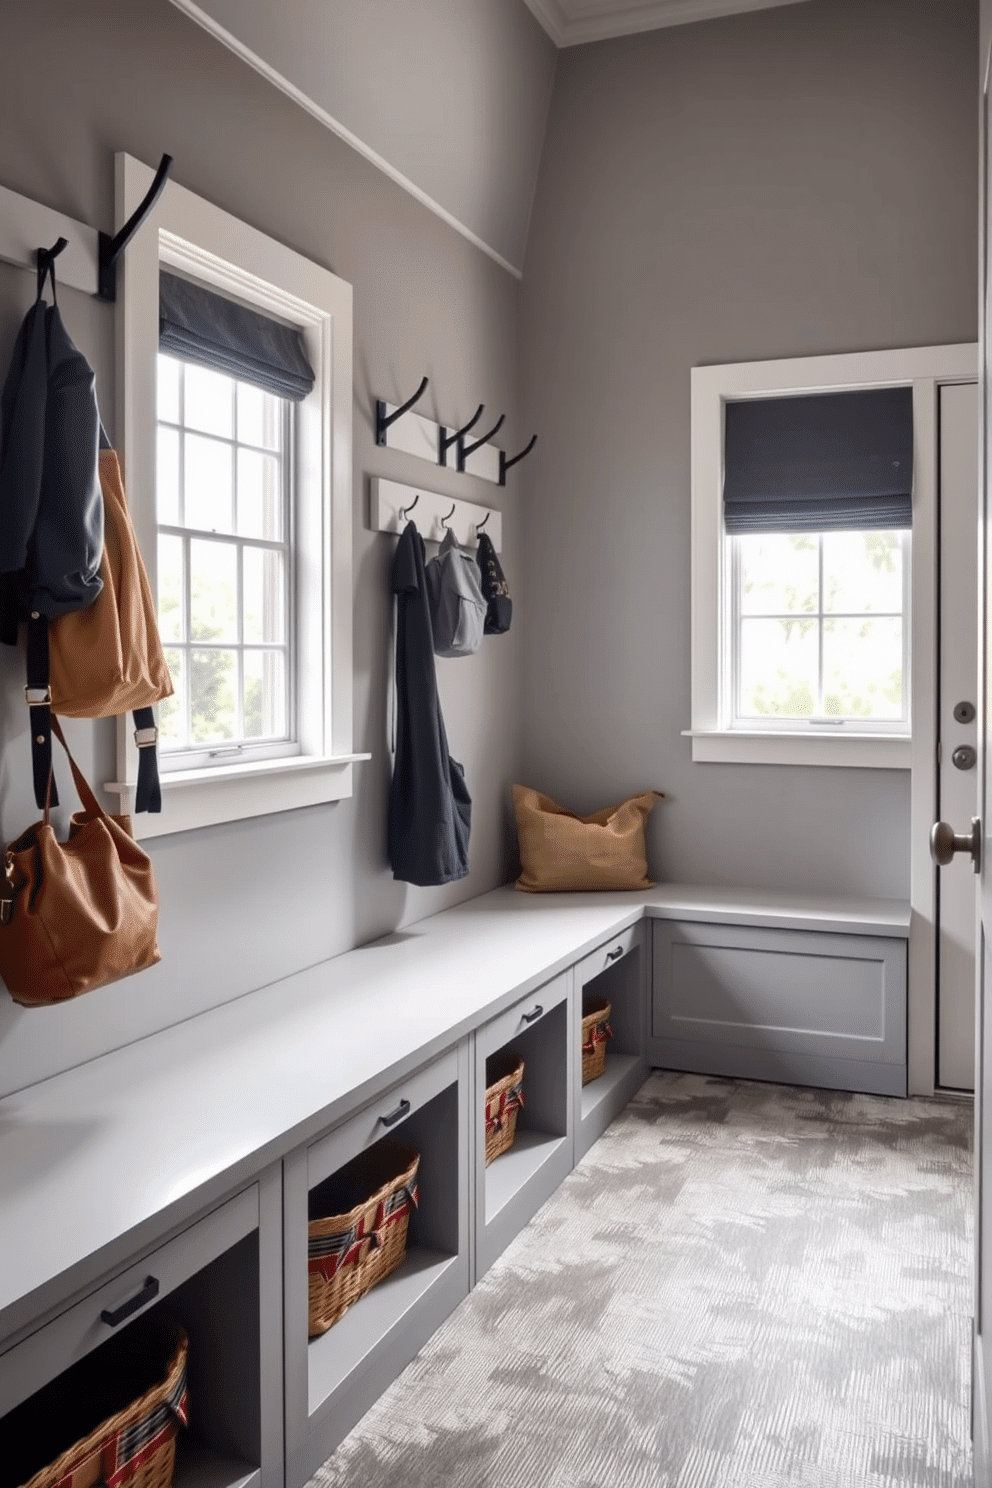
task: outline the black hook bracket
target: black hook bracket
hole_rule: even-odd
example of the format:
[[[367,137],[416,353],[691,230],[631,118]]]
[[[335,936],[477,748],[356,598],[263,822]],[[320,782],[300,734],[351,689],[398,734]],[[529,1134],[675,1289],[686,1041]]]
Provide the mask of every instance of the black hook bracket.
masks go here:
[[[506,483],[506,472],[530,453],[537,441],[538,436],[535,434],[524,449],[513,457],[508,459],[504,452],[500,451],[499,474],[499,484],[504,487]]]
[[[36,252],[37,282],[37,293],[40,298],[44,285],[45,279],[54,261],[64,250],[68,245],[68,240],[61,235],[50,249],[39,248]],[[53,274],[53,298],[54,296],[54,272]]]
[[[153,208],[165,187],[173,162],[173,156],[163,154],[152,184],[139,206],[116,235],[111,237],[101,231],[98,236],[98,285],[95,298],[108,302],[116,301],[116,265],[119,258]]]
[[[481,522],[476,524],[476,533],[477,535],[482,532],[489,520],[491,515],[491,511],[487,511],[486,515]]]
[[[459,429],[448,435],[447,430],[444,425],[439,425],[438,463],[442,467],[447,465],[447,449],[473,428],[484,411],[484,404],[480,404],[471,419]]]
[[[419,490],[414,498],[413,502],[407,507],[399,507],[398,519],[403,520],[416,506],[419,501],[420,495]]]
[[[463,440],[459,439],[458,446],[458,456],[457,467],[460,472],[464,472],[466,462],[469,456],[486,443],[499,431],[505,420],[505,415],[501,415],[495,425],[484,435],[479,439],[466,445]]]
[[[447,524],[455,514],[457,503],[453,501],[451,510],[447,515],[440,518],[440,525],[447,530]]]
[[[376,400],[376,446],[386,446],[386,431],[388,427],[412,408],[422,396],[429,385],[429,378],[425,375],[413,396],[394,410],[391,414],[387,414],[385,400]]]

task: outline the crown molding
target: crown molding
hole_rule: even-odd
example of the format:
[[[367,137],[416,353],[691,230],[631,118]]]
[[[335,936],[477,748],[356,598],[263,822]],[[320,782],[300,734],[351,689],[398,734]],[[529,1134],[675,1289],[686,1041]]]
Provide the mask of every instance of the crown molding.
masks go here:
[[[526,0],[526,4],[555,43],[560,48],[755,10],[805,2],[805,0]]]

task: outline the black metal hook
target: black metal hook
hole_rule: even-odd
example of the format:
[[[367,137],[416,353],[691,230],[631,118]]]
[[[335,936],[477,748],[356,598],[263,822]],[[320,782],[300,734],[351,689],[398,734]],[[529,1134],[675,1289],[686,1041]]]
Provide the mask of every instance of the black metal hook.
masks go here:
[[[112,238],[101,231],[98,236],[98,287],[95,296],[101,300],[111,302],[116,301],[116,262],[155,205],[167,182],[173,162],[173,156],[163,154],[151,186],[139,206],[116,235]]]
[[[37,296],[41,296],[45,280],[54,261],[64,250],[68,245],[68,240],[61,235],[51,249],[39,248],[36,252],[37,282]],[[55,294],[54,277],[53,271],[52,280],[53,300]]]
[[[476,525],[476,534],[477,536],[485,527],[489,520],[492,513],[491,511],[487,511],[486,515],[482,521]]]
[[[514,457],[507,459],[505,452],[500,451],[500,467],[499,482],[501,486],[505,485],[506,472],[530,453],[537,441],[538,436],[535,434],[525,448]]]
[[[495,425],[483,436],[478,440],[466,445],[461,439],[458,444],[458,463],[457,467],[460,472],[464,472],[467,458],[497,433],[505,421],[505,415],[501,415]]]
[[[451,510],[445,517],[440,518],[440,525],[447,530],[447,523],[455,514],[457,503],[453,502]]]
[[[398,520],[403,520],[409,512],[413,511],[419,500],[420,493],[418,491],[414,500],[409,507],[400,507]]]
[[[386,446],[386,431],[390,425],[411,409],[422,396],[429,384],[429,378],[425,374],[415,394],[387,416],[386,409],[386,404],[384,400],[376,400],[376,446]]]
[[[471,419],[459,429],[448,435],[445,426],[439,426],[438,464],[446,467],[446,453],[448,448],[473,428],[484,411],[484,404],[480,404]]]

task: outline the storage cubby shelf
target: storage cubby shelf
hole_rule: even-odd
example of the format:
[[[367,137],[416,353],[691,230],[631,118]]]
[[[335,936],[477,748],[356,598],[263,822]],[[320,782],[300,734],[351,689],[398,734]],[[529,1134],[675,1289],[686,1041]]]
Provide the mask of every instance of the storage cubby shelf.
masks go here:
[[[581,1120],[586,1121],[604,1102],[608,1102],[618,1087],[623,1085],[634,1070],[640,1071],[644,1068],[642,1056],[633,1054],[608,1054],[604,1073],[597,1079],[582,1087],[581,1096]]]
[[[262,1477],[260,1469],[254,1468],[237,1459],[233,1459],[198,1446],[185,1444],[180,1436],[172,1488],[261,1488]]]
[[[457,1256],[419,1247],[410,1247],[401,1266],[360,1299],[324,1334],[308,1342],[309,1391],[308,1414],[315,1416],[332,1405],[335,1395],[349,1378],[389,1347],[390,1334],[427,1295],[457,1264]]]
[[[512,1199],[524,1189],[526,1185],[563,1147],[566,1138],[519,1127],[513,1147],[492,1162],[485,1172],[485,1218],[488,1225]]]

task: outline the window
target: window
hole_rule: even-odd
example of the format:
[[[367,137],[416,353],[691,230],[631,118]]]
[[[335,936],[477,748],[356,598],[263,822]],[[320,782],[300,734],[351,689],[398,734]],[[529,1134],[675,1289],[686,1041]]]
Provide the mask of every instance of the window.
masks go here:
[[[118,434],[134,523],[152,584],[177,695],[159,710],[163,812],[134,818],[138,835],[149,836],[339,799],[352,793],[352,763],[370,756],[353,753],[351,621],[351,288],[326,270],[170,181],[149,227],[130,244],[123,288]],[[191,350],[183,313],[197,297],[233,306],[267,340],[292,339],[306,373],[259,385],[259,371],[231,355],[221,326],[211,366],[204,366],[202,348]],[[124,154],[118,157],[118,214],[126,218],[146,192],[153,173]],[[118,735],[118,779],[106,787],[120,794],[126,811],[136,774],[136,751],[126,728]],[[179,299],[159,302],[169,283]]]
[[[159,708],[162,768],[207,764],[210,760],[286,755],[295,743],[293,614],[295,589],[292,435],[294,406],[288,400],[214,370],[160,353],[158,358],[157,501],[158,617],[176,693]]]
[[[927,700],[932,693],[935,581],[937,392],[940,383],[974,379],[974,346],[940,346],[772,362],[694,368],[691,375],[692,513],[692,707],[690,736],[693,761],[909,768],[916,753],[931,759],[935,744]],[[829,405],[835,394],[839,400],[876,400],[870,422],[874,434],[879,406],[903,404],[903,445],[883,451],[882,464],[908,460],[913,477],[889,490],[870,471],[840,498],[831,483],[817,482],[815,462],[802,472],[801,447],[765,437],[793,404]],[[786,451],[779,471],[764,469],[754,481],[735,444],[743,431],[753,433],[757,464],[774,448]],[[763,429],[755,414],[764,408],[771,422]],[[804,479],[789,484],[796,468]]]
[[[910,533],[897,530],[753,533],[728,536],[731,629],[731,728],[777,728],[784,723],[824,728],[852,725],[856,729],[900,733],[909,731],[908,603]]]

